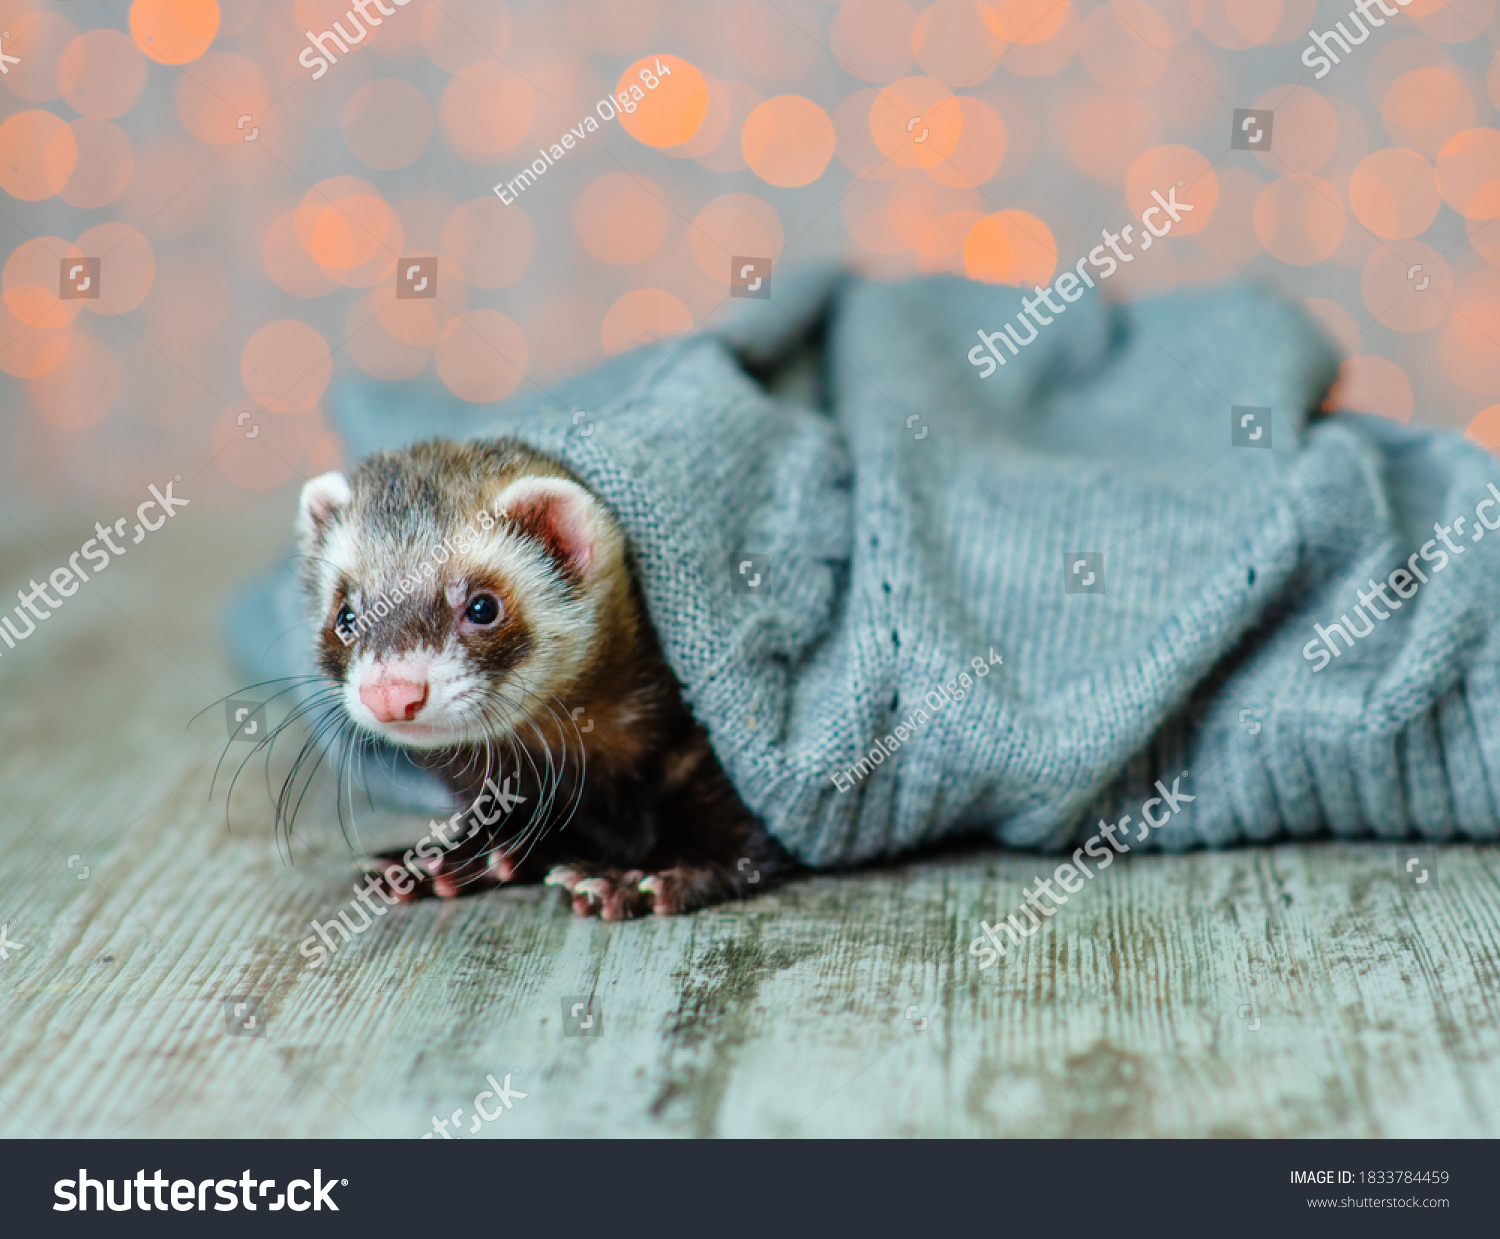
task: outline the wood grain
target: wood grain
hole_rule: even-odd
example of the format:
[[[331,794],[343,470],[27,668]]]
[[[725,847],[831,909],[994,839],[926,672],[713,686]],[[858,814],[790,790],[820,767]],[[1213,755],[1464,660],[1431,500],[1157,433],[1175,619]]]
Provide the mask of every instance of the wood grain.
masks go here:
[[[1438,849],[1435,890],[1403,887],[1392,846],[1316,845],[1126,860],[1101,875],[1025,945],[986,972],[966,952],[977,922],[1015,909],[1023,885],[1052,866],[1039,858],[972,851],[847,875],[811,876],[758,899],[686,918],[612,925],[576,920],[535,887],[391,910],[318,970],[297,950],[310,925],[349,907],[356,873],[332,812],[331,781],[305,815],[293,867],[277,858],[261,769],[247,771],[230,813],[208,784],[226,737],[222,706],[188,719],[238,686],[216,635],[223,598],[282,542],[285,512],[185,514],[85,588],[16,650],[0,652],[0,918],[23,946],[0,963],[0,1136],[418,1136],[462,1106],[462,1136],[1493,1136],[1500,1132],[1500,1035],[1497,1030],[1500,888],[1493,849]],[[87,536],[80,527],[0,540],[0,579],[20,585],[56,565]],[[471,1135],[474,1096],[508,1073],[525,1098]],[[360,809],[359,836],[370,844],[414,841],[426,824]],[[264,1001],[264,1036],[228,1036],[224,1002],[247,995]],[[598,1037],[563,1037],[564,998],[592,994],[601,1015]]]

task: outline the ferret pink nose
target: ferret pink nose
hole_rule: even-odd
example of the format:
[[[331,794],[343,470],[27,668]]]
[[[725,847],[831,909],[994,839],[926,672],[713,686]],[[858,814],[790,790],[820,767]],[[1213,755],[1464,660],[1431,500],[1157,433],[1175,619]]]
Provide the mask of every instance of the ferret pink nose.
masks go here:
[[[360,690],[360,699],[379,722],[413,721],[426,703],[428,695],[428,685],[401,681],[388,681],[380,683],[363,685]]]

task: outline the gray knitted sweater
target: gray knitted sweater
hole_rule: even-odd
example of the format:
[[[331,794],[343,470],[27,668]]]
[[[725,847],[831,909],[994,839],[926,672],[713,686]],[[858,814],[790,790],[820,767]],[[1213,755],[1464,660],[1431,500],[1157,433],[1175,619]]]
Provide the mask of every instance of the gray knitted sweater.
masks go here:
[[[1495,838],[1500,827],[1500,704],[1496,633],[1500,530],[1500,462],[1453,434],[1411,431],[1357,414],[1311,419],[1337,369],[1331,348],[1300,310],[1255,287],[1177,294],[1120,309],[1085,295],[998,367],[979,368],[969,351],[1022,311],[1019,293],[939,277],[891,286],[837,276],[782,280],[775,300],[733,302],[737,315],[716,331],[636,351],[543,394],[484,409],[439,396],[429,384],[347,385],[335,410],[353,455],[434,435],[514,434],[569,464],[615,510],[629,535],[652,619],[687,699],[744,799],[801,861],[828,866],[885,856],[962,831],[982,831],[1012,847],[1061,848],[1144,801],[1157,778],[1194,796],[1141,846],[1174,849],[1289,836]],[[289,569],[255,583],[231,616],[231,639],[256,678],[307,669],[307,653],[265,641],[297,618]],[[386,792],[416,810],[448,809],[399,762]]]

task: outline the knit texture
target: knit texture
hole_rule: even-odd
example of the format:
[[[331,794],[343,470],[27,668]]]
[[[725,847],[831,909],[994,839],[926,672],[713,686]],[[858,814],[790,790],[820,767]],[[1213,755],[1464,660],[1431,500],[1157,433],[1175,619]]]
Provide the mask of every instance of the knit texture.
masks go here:
[[[714,331],[636,351],[543,393],[487,409],[436,395],[429,384],[348,384],[334,403],[351,456],[432,436],[514,435],[565,461],[611,506],[629,535],[654,627],[691,706],[744,800],[802,862],[823,867],[884,857],[961,832],[980,831],[1015,849],[1065,847],[1149,798],[1155,779],[1196,797],[1137,847],[1170,849],[1313,835],[1493,839],[1500,831],[1500,722],[1495,624],[1500,528],[1486,538],[1476,513],[1500,467],[1466,440],[1352,414],[1316,415],[1338,366],[1329,342],[1298,308],[1254,286],[1181,293],[1116,308],[1087,293],[986,379],[965,354],[1022,310],[1020,293],[942,277],[885,285],[839,275],[782,279],[775,300],[733,302],[734,317]],[[289,568],[254,583],[231,615],[231,640],[255,679],[309,669],[309,651],[269,640],[299,617]],[[402,762],[367,761],[390,800],[447,811]],[[1232,406],[1251,407],[1272,447],[1232,446]],[[1412,558],[1426,577],[1409,597],[1370,589]],[[1318,624],[1339,652],[1321,671],[1304,653]],[[1436,522],[1458,549],[1438,568]]]

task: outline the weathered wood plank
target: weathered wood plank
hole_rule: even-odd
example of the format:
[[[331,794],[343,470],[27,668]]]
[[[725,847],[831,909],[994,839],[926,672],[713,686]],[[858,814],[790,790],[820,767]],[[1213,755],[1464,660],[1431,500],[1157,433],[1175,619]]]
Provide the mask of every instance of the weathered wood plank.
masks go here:
[[[461,1106],[464,1139],[488,1073],[529,1094],[472,1137],[596,1134],[620,1136],[1035,1135],[1493,1136],[1500,1132],[1500,886],[1493,849],[1438,849],[1438,888],[1417,892],[1400,884],[1392,847],[1322,844],[1119,862],[999,966],[980,972],[965,950],[979,917],[1004,915],[1045,861],[988,852],[947,856],[851,875],[809,877],[756,900],[688,918],[615,925],[576,921],[538,888],[392,910],[317,970],[297,950],[310,925],[349,907],[355,874],[326,797],[310,808],[295,868],[277,859],[258,767],[235,796],[232,834],[207,785],[225,736],[222,711],[187,719],[236,684],[217,645],[217,609],[228,587],[282,537],[281,511],[251,519],[200,513],[76,597],[19,649],[0,656],[0,917],[24,946],[0,962],[0,1135],[418,1136]],[[563,1037],[563,998],[592,993],[603,1015],[600,1037]],[[265,1001],[263,1037],[228,1036],[223,1003],[239,995]],[[424,824],[361,811],[366,841],[410,842]],[[0,552],[9,580],[52,567],[48,553],[13,539]]]

